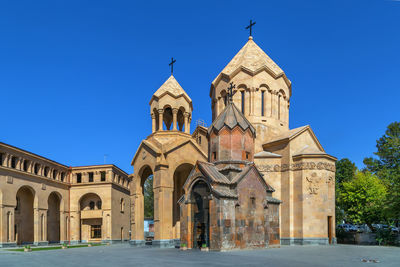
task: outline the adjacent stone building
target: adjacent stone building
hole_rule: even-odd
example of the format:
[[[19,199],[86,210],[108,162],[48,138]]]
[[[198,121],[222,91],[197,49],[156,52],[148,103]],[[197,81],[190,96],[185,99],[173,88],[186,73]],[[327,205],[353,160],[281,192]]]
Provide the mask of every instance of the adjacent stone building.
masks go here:
[[[45,245],[49,243],[56,243],[69,242],[73,243],[84,242],[114,242],[129,239],[130,224],[129,226],[130,206],[129,189],[131,178],[123,171],[113,165],[106,165],[75,167],[70,167],[21,149],[0,142],[0,247],[28,244]]]

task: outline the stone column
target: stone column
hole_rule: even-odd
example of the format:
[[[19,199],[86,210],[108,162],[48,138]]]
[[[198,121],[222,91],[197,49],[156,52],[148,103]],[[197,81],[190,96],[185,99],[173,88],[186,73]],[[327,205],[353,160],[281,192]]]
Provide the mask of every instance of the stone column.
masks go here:
[[[156,116],[153,112],[151,115],[152,121],[152,132],[153,134],[156,130]]]
[[[278,101],[277,99],[278,95],[276,91],[273,91],[272,94],[272,100],[271,113],[273,118],[276,119],[278,118]]]
[[[64,211],[60,210],[60,219],[59,217],[60,223],[60,242],[64,242],[67,240],[66,233],[65,235],[66,231],[65,218],[66,218],[65,213]]]
[[[188,117],[189,119],[189,113],[185,112],[184,115],[184,121],[185,133],[189,133],[190,135],[190,126],[188,120],[189,122]]]
[[[82,172],[82,183],[87,183],[89,181],[89,177],[88,172]]]
[[[80,239],[80,223],[80,212],[72,211],[74,212],[70,212],[70,238],[71,244],[75,244],[79,243]]]
[[[255,90],[257,90],[253,87],[249,89],[250,91],[250,100],[249,98],[250,106],[250,115],[254,115],[254,111],[255,101],[254,102]]]
[[[46,245],[48,244],[47,237],[47,209],[38,208],[34,208],[34,244],[37,245]],[[42,214],[43,216],[43,221],[42,218]]]
[[[165,163],[161,163],[155,168],[159,170],[157,170],[154,175],[154,182],[153,186],[154,196],[154,219],[155,235],[153,243],[153,246],[162,247],[174,247],[172,226],[173,208],[173,181],[169,174],[168,167]]]
[[[163,114],[164,110],[162,109],[157,110],[159,111],[159,131],[163,131]]]
[[[177,130],[177,117],[178,109],[174,108],[172,109],[173,119],[173,130]]]

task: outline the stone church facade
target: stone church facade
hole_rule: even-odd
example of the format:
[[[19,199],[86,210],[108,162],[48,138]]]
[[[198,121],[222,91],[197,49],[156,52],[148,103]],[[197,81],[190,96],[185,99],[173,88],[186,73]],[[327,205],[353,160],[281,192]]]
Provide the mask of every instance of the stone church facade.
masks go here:
[[[13,146],[0,142],[0,247],[14,246],[27,244],[46,245],[50,243],[111,242],[129,241],[130,224],[129,226],[130,206],[129,188],[131,179],[125,172],[113,165],[103,165],[76,167],[70,167]]]
[[[70,167],[21,149],[0,142],[0,247],[29,243],[40,244],[69,241],[73,243],[100,241],[114,242],[129,239],[133,246],[144,246],[144,182],[153,176],[154,207],[154,235],[153,246],[172,247],[181,243],[191,247],[205,244],[214,250],[268,246],[282,244],[329,244],[335,242],[335,158],[325,152],[309,125],[289,130],[289,110],[292,93],[291,83],[283,71],[250,37],[247,42],[211,83],[210,94],[212,113],[212,126],[198,125],[191,134],[190,126],[193,108],[192,100],[172,75],[154,94],[149,102],[152,125],[152,133],[141,142],[131,162],[135,172],[129,175],[114,165],[105,165]],[[231,83],[236,86],[231,95],[227,90]]]
[[[236,84],[232,102],[255,130],[254,146],[241,156],[251,155],[251,159],[247,159],[262,177],[267,185],[275,190],[270,197],[279,201],[279,236],[281,244],[329,244],[335,242],[335,164],[336,158],[326,153],[309,125],[289,130],[289,110],[292,93],[291,82],[281,68],[250,38],[247,42],[214,80],[211,84],[210,93],[213,124],[225,109],[229,101],[227,89],[230,83]],[[154,178],[154,206],[155,238],[153,244],[157,246],[172,246],[182,241],[189,246],[194,243],[188,236],[193,236],[193,225],[181,221],[180,212],[188,212],[188,209],[181,209],[179,200],[186,195],[186,202],[191,202],[185,183],[190,173],[196,170],[201,172],[201,165],[196,162],[219,161],[223,156],[219,150],[212,151],[215,144],[209,143],[208,128],[198,125],[191,135],[189,128],[193,106],[190,98],[172,75],[154,94],[150,102],[150,112],[152,120],[152,134],[142,141],[132,161],[134,171],[131,189],[131,211],[132,245],[143,245],[143,183],[152,174]],[[203,185],[202,191],[208,189]]]

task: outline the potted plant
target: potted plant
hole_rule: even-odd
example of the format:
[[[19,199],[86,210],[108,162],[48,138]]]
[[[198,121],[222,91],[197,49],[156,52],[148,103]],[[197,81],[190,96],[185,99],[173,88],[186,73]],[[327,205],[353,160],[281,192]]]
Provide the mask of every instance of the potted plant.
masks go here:
[[[182,250],[187,250],[187,247],[185,243],[181,243],[180,248]]]
[[[92,244],[90,243],[88,243],[88,247],[92,247]]]
[[[208,249],[207,244],[203,243],[205,244],[202,244],[201,251],[209,251],[209,247]]]
[[[63,249],[67,249],[68,248],[66,243],[62,243],[61,248]]]
[[[31,245],[27,245],[25,246],[24,247],[24,252],[31,252],[32,250],[30,246]]]

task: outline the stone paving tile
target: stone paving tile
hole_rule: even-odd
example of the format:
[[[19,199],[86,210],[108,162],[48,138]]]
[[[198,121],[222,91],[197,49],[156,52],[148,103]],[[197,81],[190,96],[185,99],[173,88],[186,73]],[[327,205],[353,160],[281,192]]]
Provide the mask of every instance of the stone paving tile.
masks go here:
[[[0,250],[0,266],[18,266],[68,266],[160,266],[283,266],[349,266],[353,267],[360,266],[400,266],[400,248],[394,247],[359,246],[344,245],[330,246],[284,246],[280,248],[259,250],[220,252],[202,252],[195,250],[182,251],[173,249],[132,248],[128,245],[114,245],[110,246],[79,248],[63,250],[42,251],[26,253]],[[379,263],[367,262],[363,261],[375,260]]]

